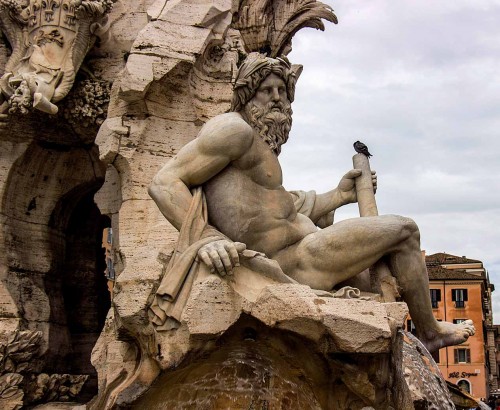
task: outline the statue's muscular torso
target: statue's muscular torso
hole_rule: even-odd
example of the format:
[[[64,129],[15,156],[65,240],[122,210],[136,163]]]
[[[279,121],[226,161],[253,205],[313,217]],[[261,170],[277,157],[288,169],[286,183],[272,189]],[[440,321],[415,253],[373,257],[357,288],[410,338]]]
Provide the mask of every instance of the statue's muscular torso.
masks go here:
[[[266,142],[261,139],[258,135],[254,134],[251,146],[241,157],[231,162],[220,172],[204,183],[204,191],[206,195],[208,207],[209,222],[232,240],[245,243],[249,249],[260,251],[271,257],[279,251],[299,241],[307,235],[318,230],[311,220],[303,215],[297,213],[291,195],[282,187],[282,170],[277,158]]]

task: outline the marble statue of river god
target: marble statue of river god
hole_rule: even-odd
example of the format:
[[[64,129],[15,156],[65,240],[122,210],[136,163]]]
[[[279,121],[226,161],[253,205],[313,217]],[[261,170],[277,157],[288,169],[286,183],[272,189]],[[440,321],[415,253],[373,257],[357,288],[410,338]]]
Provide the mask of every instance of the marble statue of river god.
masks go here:
[[[179,231],[189,213],[193,198],[192,190],[201,187],[205,196],[210,235],[205,235],[207,240],[197,251],[197,257],[214,272],[222,276],[231,275],[234,268],[239,265],[239,253],[246,248],[257,251],[278,262],[283,272],[296,281],[314,289],[330,291],[338,284],[359,274],[383,259],[401,290],[401,296],[407,304],[419,338],[430,351],[464,342],[475,331],[471,321],[458,324],[437,321],[432,314],[426,267],[421,254],[418,227],[410,218],[393,215],[373,216],[346,220],[333,224],[333,211],[343,205],[357,202],[356,181],[362,170],[352,169],[342,177],[337,187],[325,194],[287,192],[282,185],[282,172],[278,157],[282,146],[287,140],[292,122],[291,107],[299,66],[291,66],[285,58],[272,59],[252,52],[240,67],[235,84],[231,112],[217,116],[206,123],[195,140],[183,147],[156,175],[149,191],[163,214]],[[372,174],[372,184],[376,189],[376,175]]]

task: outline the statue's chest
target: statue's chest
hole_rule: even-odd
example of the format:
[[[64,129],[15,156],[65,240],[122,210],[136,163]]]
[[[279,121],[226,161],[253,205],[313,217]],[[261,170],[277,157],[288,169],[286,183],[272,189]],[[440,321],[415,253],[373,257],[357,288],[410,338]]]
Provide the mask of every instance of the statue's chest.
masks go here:
[[[270,189],[274,189],[282,185],[282,171],[277,157],[269,147],[268,144],[261,140],[257,140],[252,146],[248,152],[234,164],[257,184]]]

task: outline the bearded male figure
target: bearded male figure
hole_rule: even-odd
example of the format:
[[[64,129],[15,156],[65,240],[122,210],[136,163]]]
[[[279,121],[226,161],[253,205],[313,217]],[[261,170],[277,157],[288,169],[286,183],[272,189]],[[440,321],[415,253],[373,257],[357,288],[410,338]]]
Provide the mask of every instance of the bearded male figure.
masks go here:
[[[269,258],[276,260],[285,274],[302,284],[309,285],[312,289],[328,290],[363,271],[383,258],[402,290],[402,296],[408,305],[420,339],[431,352],[444,346],[463,343],[475,331],[471,321],[457,324],[436,321],[432,314],[426,268],[421,254],[418,228],[413,221],[405,217],[390,215],[350,219],[332,225],[333,211],[345,204],[356,202],[355,178],[361,174],[360,170],[351,170],[341,180],[337,188],[309,199],[307,216],[298,212],[293,202],[297,195],[287,192],[282,185],[282,172],[278,159],[281,147],[287,140],[291,125],[291,104],[293,100],[296,76],[288,61],[251,54],[240,68],[235,86],[231,112],[217,116],[206,123],[196,139],[186,145],[161,170],[154,179],[149,192],[166,218],[180,231],[193,198],[191,189],[201,186],[206,197],[209,223],[220,234],[220,238],[201,247],[197,255],[211,270],[223,276],[232,273],[234,267],[239,266],[239,252],[246,248],[264,253]],[[372,178],[376,188],[376,176]]]

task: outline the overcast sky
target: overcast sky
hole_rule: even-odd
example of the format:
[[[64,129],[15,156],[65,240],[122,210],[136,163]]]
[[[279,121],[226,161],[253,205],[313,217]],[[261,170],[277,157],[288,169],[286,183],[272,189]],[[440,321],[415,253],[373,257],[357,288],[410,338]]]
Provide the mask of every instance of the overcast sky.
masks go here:
[[[323,192],[336,186],[341,176],[352,167],[353,142],[359,139],[368,145],[373,156],[371,163],[379,177],[378,212],[400,214],[413,218],[421,229],[422,247],[428,253],[445,252],[483,261],[497,290],[494,294],[494,322],[500,323],[500,25],[500,0],[391,1],[387,0],[326,0],[334,9],[339,20],[338,26],[327,22],[325,32],[305,28],[295,36],[290,61],[305,65],[297,87],[291,136],[280,157],[283,166],[284,184],[287,189],[312,189]],[[358,216],[356,205],[350,205],[337,212],[338,220]]]

